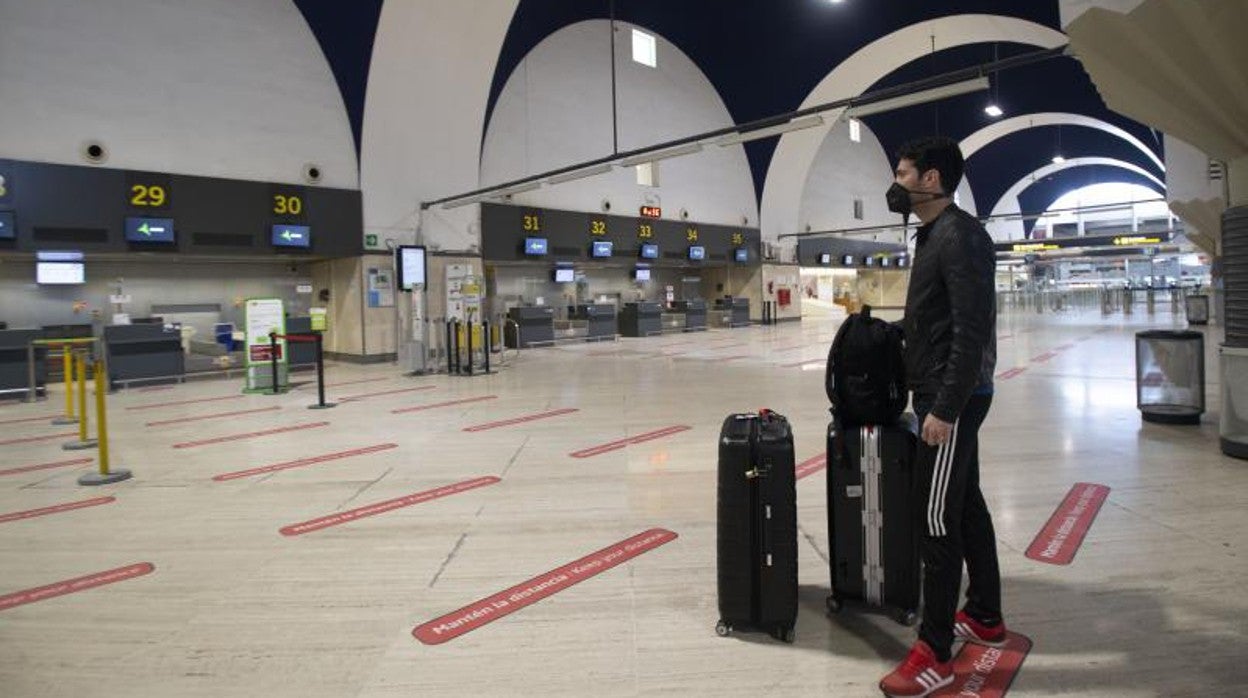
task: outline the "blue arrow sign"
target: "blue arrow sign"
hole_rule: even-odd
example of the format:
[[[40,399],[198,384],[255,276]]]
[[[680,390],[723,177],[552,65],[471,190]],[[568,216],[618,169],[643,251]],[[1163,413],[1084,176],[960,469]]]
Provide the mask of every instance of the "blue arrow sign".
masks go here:
[[[309,248],[311,244],[311,231],[309,226],[282,225],[273,225],[271,235],[271,241],[274,246],[283,247]]]

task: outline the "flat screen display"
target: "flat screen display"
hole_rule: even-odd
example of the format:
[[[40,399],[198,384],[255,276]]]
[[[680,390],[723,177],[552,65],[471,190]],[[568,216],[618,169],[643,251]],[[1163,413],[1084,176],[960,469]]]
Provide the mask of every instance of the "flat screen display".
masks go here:
[[[843,255],[841,259],[841,264],[844,266],[853,266],[855,263],[855,257],[852,255]]]
[[[85,283],[85,265],[81,262],[41,262],[36,262],[36,283],[47,285],[77,285]]]
[[[272,225],[271,236],[271,241],[274,246],[307,249],[311,247],[311,231],[309,226],[285,225]]]
[[[174,220],[169,218],[126,217],[125,222],[125,238],[126,242],[161,244],[172,244],[176,242],[174,231]]]
[[[826,265],[831,264],[831,253],[821,253],[819,256],[819,264]]]
[[[897,257],[896,266],[900,268],[908,266],[909,262],[908,257],[904,256]]]
[[[659,245],[647,243],[640,246],[640,257],[646,259],[657,259],[659,256]]]
[[[635,269],[634,277],[636,281],[649,281],[651,278],[651,269],[647,268],[639,268],[641,267]]]
[[[416,286],[423,286],[426,282],[426,249],[421,246],[410,246],[404,245],[396,248],[396,267],[398,271],[398,281],[401,290],[411,292]]]
[[[607,258],[612,256],[613,248],[613,243],[610,241],[593,241],[591,248],[591,256],[595,258]]]
[[[876,258],[871,256],[866,256],[864,259],[864,264],[868,267],[872,267],[876,266]]]
[[[15,239],[16,235],[16,226],[14,213],[10,211],[0,211],[0,239]]]
[[[891,257],[882,257],[880,260],[880,267],[890,267],[893,265],[893,261]]]
[[[573,268],[567,267],[559,267],[554,270],[554,281],[557,283],[573,283],[575,276],[575,272]]]
[[[525,239],[524,253],[527,255],[538,256],[546,255],[548,247],[547,238],[530,237]]]
[[[748,262],[749,258],[749,252],[748,248],[735,248],[735,261],[740,262]]]
[[[705,259],[705,247],[701,246],[690,246],[688,249],[688,257],[690,260],[701,261]]]

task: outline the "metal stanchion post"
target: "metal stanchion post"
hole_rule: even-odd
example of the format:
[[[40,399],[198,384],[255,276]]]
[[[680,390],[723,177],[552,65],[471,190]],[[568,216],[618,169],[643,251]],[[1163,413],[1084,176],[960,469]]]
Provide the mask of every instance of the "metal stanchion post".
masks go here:
[[[337,403],[326,403],[325,396],[324,370],[323,357],[323,336],[321,332],[317,331],[312,334],[315,338],[316,356],[316,367],[318,391],[318,403],[309,407],[309,409],[325,409],[335,407]]]
[[[79,398],[79,431],[78,440],[64,443],[62,447],[65,450],[83,450],[97,447],[97,440],[88,438],[88,424],[89,420],[87,407],[86,388],[86,374],[87,370],[86,351],[76,351],[74,353],[74,361],[77,371],[78,392]]]
[[[35,343],[29,342],[27,348],[28,382],[28,391],[25,402],[31,403],[36,402],[37,398],[36,373],[35,366]]]
[[[483,335],[485,339],[484,364],[484,373],[490,374],[490,356],[493,346],[493,338],[490,331],[491,326],[488,320],[483,320]]]
[[[460,321],[457,317],[453,322],[454,350],[454,373],[458,376],[461,372],[462,367],[460,353]]]
[[[80,485],[97,485],[108,484],[129,479],[132,475],[130,471],[126,469],[110,470],[107,430],[105,369],[102,361],[98,359],[94,361],[94,372],[97,419],[97,431],[99,438],[99,465],[98,472],[85,474],[78,479]]]
[[[73,358],[69,345],[62,345],[62,362],[66,395],[65,400],[65,414],[52,420],[53,425],[65,425],[74,424],[80,421],[74,416],[73,383]]]
[[[452,339],[453,323],[448,320],[445,325],[446,329],[446,336],[445,351],[447,359],[447,370],[449,376],[454,372],[453,362],[453,358],[451,350],[453,338]]]
[[[474,359],[473,352],[474,348],[473,339],[473,331],[474,323],[469,319],[466,324],[466,352],[467,356],[466,373],[469,377],[473,375],[474,367]]]
[[[272,394],[279,394],[278,383],[278,369],[277,344],[276,333],[270,331],[269,335],[270,339],[270,356],[272,376]]]

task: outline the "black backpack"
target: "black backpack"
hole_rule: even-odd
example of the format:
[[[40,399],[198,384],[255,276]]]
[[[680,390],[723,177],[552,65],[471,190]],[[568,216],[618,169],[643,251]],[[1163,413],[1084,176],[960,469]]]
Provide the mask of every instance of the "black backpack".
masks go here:
[[[870,306],[864,306],[860,313],[850,315],[839,329],[830,347],[825,374],[825,385],[832,412],[843,426],[890,425],[895,423],[907,405],[903,331],[897,326],[870,316]]]

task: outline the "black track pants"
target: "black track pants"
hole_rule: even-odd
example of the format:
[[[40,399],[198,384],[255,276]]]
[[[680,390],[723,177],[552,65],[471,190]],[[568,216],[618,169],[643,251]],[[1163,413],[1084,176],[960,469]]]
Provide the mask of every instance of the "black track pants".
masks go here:
[[[990,408],[992,395],[972,395],[955,424],[949,442],[935,448],[919,441],[916,463],[916,490],[914,500],[921,529],[921,554],[923,565],[923,616],[919,634],[943,662],[949,658],[953,639],[953,620],[957,607],[963,561],[967,567],[969,579],[967,610],[973,616],[983,620],[1001,619],[1000,577],[994,527],[979,485],[978,431]],[[916,395],[914,402],[921,425],[932,405],[931,397]]]

